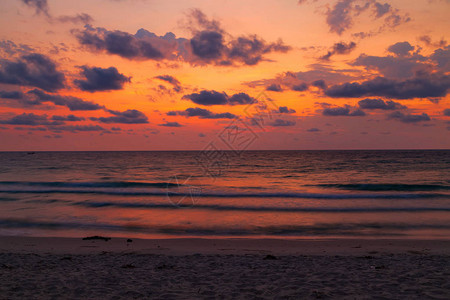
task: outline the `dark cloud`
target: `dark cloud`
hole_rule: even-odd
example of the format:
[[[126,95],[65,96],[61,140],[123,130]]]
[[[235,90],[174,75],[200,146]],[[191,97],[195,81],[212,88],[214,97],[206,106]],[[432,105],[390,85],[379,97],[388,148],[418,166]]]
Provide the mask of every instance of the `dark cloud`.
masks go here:
[[[257,102],[258,101],[254,98],[245,93],[237,93],[228,98],[228,103],[231,105],[242,105],[249,104]]]
[[[429,57],[437,63],[437,67],[443,72],[450,72],[450,46],[448,46],[440,49],[436,49],[432,55]]]
[[[197,104],[209,106],[207,105],[226,105],[228,102],[228,97],[225,93],[221,93],[214,91],[210,91],[204,90],[199,93],[195,93],[183,96],[183,99],[188,99]]]
[[[329,60],[331,56],[338,54],[339,55],[348,54],[353,51],[356,47],[356,43],[354,42],[344,43],[346,42],[340,42],[334,44],[331,50],[329,50],[327,54],[320,57],[320,59],[325,60]]]
[[[404,123],[416,123],[425,121],[429,121],[431,120],[429,116],[425,113],[419,114],[420,115],[408,114],[403,114],[402,112],[396,111],[397,112],[393,112],[387,116],[390,119],[394,119]]]
[[[228,55],[228,59],[233,60],[237,60],[247,65],[255,65],[264,59],[263,56],[264,54],[272,52],[279,52],[284,53],[289,51],[291,47],[286,45],[280,40],[275,43],[271,43],[267,44],[263,39],[261,39],[255,35],[253,35],[246,37],[240,37],[234,40],[230,43]]]
[[[190,41],[192,52],[196,58],[203,62],[226,66],[233,65],[236,63],[247,65],[255,65],[264,60],[264,55],[273,52],[277,52],[284,53],[290,50],[290,46],[285,45],[281,39],[276,42],[268,43],[261,38],[254,34],[246,36],[241,36],[234,38],[223,29],[219,21],[207,18],[205,14],[198,9],[194,9],[189,16],[188,21],[188,28],[195,34]],[[225,37],[229,37],[226,41]]]
[[[327,116],[366,116],[365,112],[359,109],[353,110],[355,111],[350,111],[350,109],[347,105],[346,107],[327,107],[323,109],[322,114],[322,115]]]
[[[134,35],[120,31],[110,31],[104,28],[95,28],[89,25],[85,26],[84,30],[73,30],[72,32],[81,44],[95,51],[100,51],[121,56],[128,59],[143,60],[151,59],[156,60],[162,59],[184,61],[193,64],[212,64],[222,66],[241,65],[254,65],[262,61],[267,60],[264,55],[275,52],[284,53],[292,49],[280,40],[270,43],[255,35],[233,37],[221,28],[220,22],[208,19],[200,10],[193,10],[189,16],[187,23],[184,27],[190,29],[193,35],[191,39],[177,38],[170,32],[163,36],[159,36],[142,28]]]
[[[296,84],[292,86],[292,90],[297,91],[304,91],[308,90],[308,84],[304,83],[298,83],[300,84]]]
[[[322,131],[320,129],[316,128],[312,128],[305,130],[308,132],[317,132]]]
[[[182,98],[190,100],[194,103],[207,106],[214,105],[239,105],[248,104],[256,102],[257,100],[244,93],[239,93],[235,94],[230,97],[224,92],[221,93],[213,90],[211,91],[204,90],[199,93],[195,93],[183,96]]]
[[[200,108],[189,108],[184,111],[171,111],[166,114],[170,116],[179,115],[189,117],[197,117],[205,119],[233,119],[237,117],[237,116],[228,112],[224,113],[214,113],[208,110]]]
[[[84,117],[80,117],[73,115],[61,116],[55,115],[53,116],[52,116],[51,120],[56,121],[67,121],[71,122],[82,121],[86,119]]]
[[[167,123],[158,124],[158,126],[171,127],[180,127],[184,126],[182,125],[177,122],[165,122]]]
[[[147,116],[143,113],[137,110],[132,109],[134,110],[127,110],[122,112],[118,111],[110,110],[105,110],[114,116],[108,117],[98,117],[100,118],[92,117],[90,118],[91,120],[109,124],[109,123],[128,124],[144,124],[149,123],[148,120]]]
[[[450,116],[450,109],[444,109],[443,113],[445,117],[446,116]]]
[[[447,92],[450,87],[450,76],[441,74],[420,74],[414,78],[401,81],[389,79],[383,77],[379,77],[359,83],[355,82],[335,85],[325,90],[325,95],[335,98],[353,98],[367,96],[378,96],[399,99],[428,98],[430,97],[435,98],[447,96]]]
[[[50,126],[49,129],[54,132],[61,132],[66,131],[75,133],[77,132],[81,132],[100,131],[107,131],[102,127],[98,125],[64,125],[62,126]]]
[[[313,86],[323,90],[327,88],[327,84],[326,83],[324,80],[315,80],[317,81],[314,81],[310,84]]]
[[[103,107],[95,103],[83,100],[79,98],[71,96],[64,96],[53,94],[49,94],[37,89],[33,89],[35,90],[28,91],[27,95],[33,96],[35,98],[32,100],[27,100],[28,104],[32,104],[36,105],[41,104],[44,102],[51,102],[55,104],[55,105],[64,106],[68,107],[71,111],[86,111],[102,109]]]
[[[128,77],[118,72],[118,70],[114,67],[105,68],[95,67],[81,66],[80,68],[82,69],[81,74],[87,79],[83,80],[74,80],[75,85],[79,87],[81,90],[91,92],[113,90],[118,90],[123,89],[124,84],[130,81],[131,77]]]
[[[0,91],[0,98],[7,99],[16,99],[14,100],[22,99],[24,98],[24,94],[20,91]]]
[[[139,31],[134,35],[120,31],[109,31],[103,28],[94,28],[90,25],[86,25],[83,31],[76,30],[72,31],[74,33],[80,44],[86,46],[95,51],[104,51],[110,54],[114,54],[129,59],[161,59],[165,56],[161,49],[168,47],[173,49],[175,45],[171,45],[167,35],[163,37],[159,37],[145,30]],[[155,47],[156,44],[160,44],[161,50]]]
[[[293,126],[297,125],[296,124],[296,122],[294,121],[280,119],[276,119],[275,121],[269,124],[270,125],[276,127]]]
[[[46,56],[41,54],[34,53],[21,56],[20,58],[15,61],[6,60],[6,59],[0,61],[0,83],[11,84],[25,86],[31,86],[40,88],[44,90],[52,92],[60,89],[64,87],[65,78],[64,74],[56,69],[56,64],[51,59]]]
[[[194,54],[201,59],[207,62],[209,62],[220,59],[222,58],[225,47],[222,33],[217,32],[213,31],[203,31],[196,34],[190,41],[193,53]]]
[[[397,102],[391,101],[393,100],[384,101],[381,99],[375,99],[365,98],[367,99],[360,100],[358,103],[359,107],[363,109],[374,109],[389,110],[402,109],[407,108],[407,107]]]
[[[273,83],[273,84],[270,85],[266,87],[266,90],[269,91],[281,92],[282,90],[281,86],[278,84]]]
[[[173,86],[173,90],[176,92],[182,92],[182,88],[180,82],[175,77],[168,75],[161,75],[159,76],[154,77],[161,80],[162,80],[169,83]]]
[[[65,122],[57,121],[52,121],[48,119],[47,115],[37,115],[32,113],[26,114],[28,113],[22,113],[24,114],[14,116],[9,119],[4,120],[0,120],[0,124],[15,125],[26,125],[30,126],[49,125],[59,125],[64,123]]]
[[[392,45],[388,47],[388,51],[397,55],[398,56],[405,56],[410,55],[410,52],[414,50],[414,46],[413,46],[408,42],[404,41],[406,42],[399,42]]]
[[[297,112],[293,109],[289,108],[285,106],[280,106],[278,109],[278,111],[279,113],[290,114],[296,113]]]

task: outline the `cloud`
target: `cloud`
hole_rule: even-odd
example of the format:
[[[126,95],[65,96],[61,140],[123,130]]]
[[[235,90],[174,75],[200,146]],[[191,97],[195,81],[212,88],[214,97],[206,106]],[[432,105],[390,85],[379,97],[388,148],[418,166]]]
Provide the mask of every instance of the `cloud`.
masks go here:
[[[161,44],[161,49],[165,46],[171,46],[169,41],[168,41],[163,38],[167,38],[167,34],[163,37],[158,37],[152,33],[144,30],[140,30],[134,35],[120,31],[110,31],[99,27],[95,28],[89,25],[86,25],[84,31],[74,30],[72,31],[79,42],[81,44],[95,51],[103,51],[110,54],[114,54],[129,59],[151,59],[155,60],[162,59],[164,55],[163,51],[154,46],[157,44]]]
[[[439,40],[441,41],[435,41],[437,42],[432,41],[431,37],[427,35],[423,35],[423,36],[418,37],[418,40],[424,42],[427,46],[431,46],[441,48],[447,46],[447,41],[443,39]]]
[[[47,0],[21,0],[23,3],[32,8],[35,9],[36,14],[43,14],[47,16],[51,16],[49,14],[49,10]]]
[[[353,20],[351,14],[353,9],[351,4],[354,1],[350,0],[341,0],[336,3],[333,8],[327,11],[326,16],[327,14],[326,21],[329,27],[330,31],[336,33],[340,35],[342,33],[353,25]]]
[[[440,49],[436,49],[432,55],[429,57],[437,63],[437,67],[443,72],[450,72],[450,46],[448,46]]]
[[[327,88],[327,85],[325,81],[321,79],[320,80],[316,80],[311,83],[311,85],[323,90]]]
[[[282,90],[281,86],[278,84],[272,83],[274,84],[272,84],[267,87],[266,88],[267,91],[270,91],[281,92]]]
[[[255,65],[262,61],[266,60],[265,55],[274,52],[285,53],[292,48],[284,44],[282,40],[270,43],[266,42],[261,38],[253,34],[246,36],[233,37],[222,29],[219,21],[209,19],[199,10],[193,10],[188,17],[187,25],[182,26],[191,30],[193,35],[191,39],[181,38],[176,38],[174,34],[170,32],[160,36],[141,28],[133,35],[129,33],[120,31],[111,31],[99,27],[95,28],[89,25],[85,26],[84,30],[73,30],[72,32],[81,44],[94,51],[99,51],[117,55],[128,59],[139,60],[159,60],[163,59],[180,61],[184,61],[193,64],[212,64],[220,66],[243,65]]]
[[[198,108],[189,108],[184,111],[171,111],[166,114],[170,116],[179,115],[189,117],[197,117],[205,119],[233,119],[237,117],[237,116],[228,112],[224,113],[214,113],[206,109]]]
[[[313,86],[317,86],[317,84],[321,83],[325,84],[325,82],[333,84],[341,83],[350,80],[355,79],[360,77],[360,71],[353,69],[335,69],[323,64],[309,64],[310,70],[297,72],[292,72],[290,71],[279,74],[274,78],[257,80],[255,81],[246,82],[245,84],[251,87],[266,87],[275,84],[280,85],[281,88],[286,87],[292,90],[301,91],[306,91],[311,83],[315,82]],[[317,87],[323,88],[324,84]]]
[[[367,96],[378,96],[399,99],[428,98],[428,97],[437,98],[446,96],[447,92],[450,87],[450,76],[441,74],[420,74],[414,78],[400,81],[379,77],[359,83],[355,82],[335,85],[325,90],[325,95],[335,98],[353,98]]]
[[[291,89],[295,91],[305,91],[309,89],[308,84],[307,84],[303,82],[304,83],[301,83],[293,85]]]
[[[190,42],[192,52],[197,59],[203,62],[226,66],[238,63],[246,65],[255,65],[264,60],[264,55],[273,52],[285,53],[292,49],[290,46],[285,45],[281,39],[276,42],[268,43],[256,35],[252,34],[245,36],[233,37],[223,29],[219,21],[212,19],[208,19],[206,15],[198,9],[194,9],[188,17],[188,28],[192,31],[194,35]],[[227,41],[225,35],[230,38]]]
[[[323,109],[322,114],[322,115],[327,116],[355,116],[353,117],[360,116],[366,116],[365,112],[359,109],[353,110],[355,111],[350,111],[350,109],[347,105],[346,107],[327,107]]]
[[[393,100],[384,101],[381,99],[375,99],[365,98],[367,99],[360,100],[358,103],[359,107],[363,109],[375,109],[388,110],[403,109],[407,108],[407,107],[397,102],[391,101]]]
[[[128,77],[118,72],[118,70],[114,67],[105,68],[95,67],[81,66],[80,68],[82,69],[81,74],[87,79],[83,80],[74,80],[75,85],[79,87],[81,90],[91,92],[113,90],[118,90],[123,89],[124,84],[130,81],[131,77]]]
[[[85,13],[81,13],[73,16],[64,16],[54,17],[50,12],[47,0],[21,0],[24,4],[33,9],[37,15],[45,15],[50,22],[57,21],[57,22],[66,23],[70,22],[75,24],[80,23],[86,24],[92,22],[93,18],[89,15]]]
[[[7,99],[16,99],[14,100],[22,99],[24,98],[24,94],[20,91],[0,91],[0,98]]]
[[[362,54],[350,65],[357,66],[363,66],[369,70],[375,69],[384,76],[395,78],[410,78],[415,74],[420,71],[426,71],[431,69],[431,65],[423,62],[427,59],[419,55],[416,55],[408,57],[400,57],[388,56],[384,57],[374,56],[370,56]]]
[[[288,52],[292,47],[285,45],[281,39],[274,43],[267,44],[264,40],[254,35],[246,37],[240,37],[230,42],[228,54],[228,59],[240,61],[246,65],[255,65],[264,60],[263,55],[267,53],[274,52],[279,52],[284,53]]]
[[[22,113],[24,114],[17,115],[5,120],[0,120],[0,124],[15,125],[26,125],[30,126],[47,125],[59,125],[64,123],[65,122],[57,121],[52,121],[48,119],[47,115],[38,115],[31,113]]]
[[[110,110],[105,110],[114,116],[108,117],[98,117],[100,118],[92,117],[90,118],[91,120],[109,124],[109,123],[130,124],[144,124],[149,123],[148,118],[145,114],[137,110],[132,109],[134,110],[127,110],[122,112],[118,111]]]
[[[72,23],[77,24],[79,23],[84,24],[88,24],[93,22],[94,21],[92,17],[88,14],[84,13],[80,13],[73,16],[63,15],[65,16],[60,16],[56,18],[57,21],[63,23]]]
[[[450,109],[444,109],[443,113],[445,117],[446,116],[450,116]]]
[[[86,119],[84,117],[80,117],[73,115],[61,116],[55,115],[53,116],[52,116],[51,120],[56,121],[67,121],[71,122],[82,121]]]
[[[320,132],[321,130],[317,128],[311,128],[306,130],[308,132]]]
[[[180,85],[179,79],[178,81],[175,77],[168,75],[162,75],[154,77],[161,80],[162,80],[169,83],[173,86],[173,90],[176,92],[181,92],[182,90],[181,83]]]
[[[320,57],[320,59],[325,60],[329,60],[331,56],[338,54],[339,55],[348,54],[354,50],[356,46],[356,43],[354,42],[344,43],[346,42],[340,42],[334,44],[331,50],[329,50],[327,54]]]
[[[17,44],[10,40],[3,40],[1,41],[0,42],[0,50],[8,55],[12,55],[19,54],[23,55],[26,54],[30,54],[33,50],[33,48],[28,45],[24,44]]]
[[[285,106],[281,106],[278,108],[278,112],[280,113],[287,114],[292,114],[297,112],[293,109],[289,108]]]
[[[372,8],[373,14],[373,19],[377,20],[383,18],[382,25],[375,32],[369,33],[359,33],[360,37],[373,35],[375,33],[379,33],[387,29],[396,27],[402,24],[410,21],[409,16],[400,14],[399,10],[386,3],[383,4],[377,1],[371,0],[356,1],[354,0],[339,0],[332,8],[327,10],[326,15],[326,21],[329,27],[330,32],[336,33],[340,35],[354,26],[355,21],[354,19],[362,13]]]
[[[158,124],[158,126],[171,127],[180,127],[184,126],[182,125],[177,122],[165,122],[167,123]]]
[[[416,123],[425,121],[429,121],[432,119],[425,113],[423,113],[419,115],[411,114],[404,114],[398,111],[396,111],[388,115],[388,119],[394,119],[404,123]]]
[[[204,90],[199,93],[188,94],[183,96],[182,99],[190,100],[196,104],[208,106],[213,105],[241,105],[248,104],[256,102],[257,100],[244,93],[239,93],[235,94],[230,97],[224,92],[221,93],[213,90],[210,91]]]
[[[297,122],[293,121],[280,119],[276,119],[275,121],[269,124],[270,125],[274,127],[278,127],[291,126],[295,126]]]
[[[88,111],[101,109],[104,107],[95,103],[83,100],[79,98],[71,96],[64,96],[52,94],[49,94],[37,89],[33,89],[35,90],[28,91],[27,94],[32,96],[35,98],[32,100],[28,99],[26,103],[36,105],[41,104],[44,102],[51,102],[55,104],[55,105],[64,106],[68,107],[71,111]]]
[[[410,55],[410,52],[414,50],[414,46],[412,46],[409,42],[405,41],[406,42],[399,42],[392,45],[388,47],[388,51],[397,55],[398,56],[405,56]]]
[[[62,126],[50,126],[49,129],[54,132],[59,132],[66,131],[75,133],[77,132],[81,132],[100,131],[107,131],[102,127],[98,125],[64,125]]]
[[[40,88],[47,91],[51,92],[64,88],[65,78],[64,74],[56,69],[56,64],[51,59],[44,55],[35,53],[31,54],[24,55],[15,61],[5,59],[0,61],[0,83],[10,84],[24,86],[31,86]]]

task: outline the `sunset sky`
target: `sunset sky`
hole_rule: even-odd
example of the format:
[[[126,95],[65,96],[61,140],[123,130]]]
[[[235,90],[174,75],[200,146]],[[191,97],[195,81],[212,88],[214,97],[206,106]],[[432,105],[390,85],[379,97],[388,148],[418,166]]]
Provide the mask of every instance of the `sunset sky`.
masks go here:
[[[220,148],[231,148],[222,137],[234,132],[253,137],[245,149],[425,149],[450,148],[450,36],[450,0],[343,0],[333,1],[311,0],[80,0],[76,1],[46,0],[1,0],[0,6],[0,151],[77,150],[202,150],[212,142]]]

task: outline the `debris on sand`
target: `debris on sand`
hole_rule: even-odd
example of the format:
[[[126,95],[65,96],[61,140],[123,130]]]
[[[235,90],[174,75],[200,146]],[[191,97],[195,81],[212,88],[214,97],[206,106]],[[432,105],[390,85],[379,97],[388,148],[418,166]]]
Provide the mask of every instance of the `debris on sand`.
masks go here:
[[[85,240],[101,240],[108,241],[112,238],[107,237],[97,236],[89,236],[91,237],[86,237],[82,239]]]

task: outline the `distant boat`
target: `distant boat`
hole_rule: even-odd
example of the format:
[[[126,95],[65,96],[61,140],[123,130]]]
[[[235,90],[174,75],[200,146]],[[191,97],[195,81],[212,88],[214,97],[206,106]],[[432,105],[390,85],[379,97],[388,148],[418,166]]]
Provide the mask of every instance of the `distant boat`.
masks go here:
[[[36,153],[34,152],[27,152],[28,155],[32,155]]]

